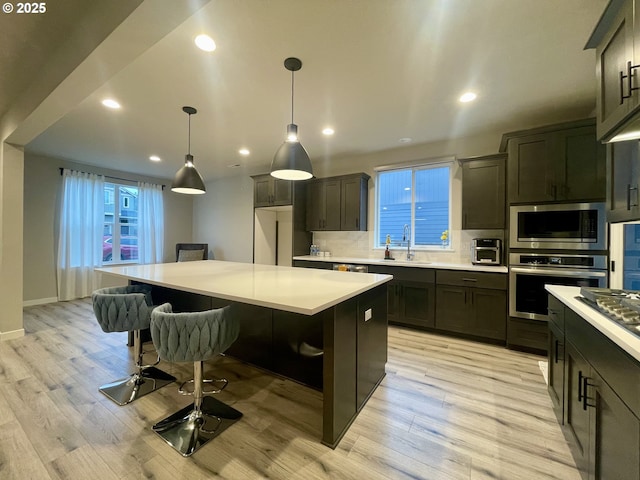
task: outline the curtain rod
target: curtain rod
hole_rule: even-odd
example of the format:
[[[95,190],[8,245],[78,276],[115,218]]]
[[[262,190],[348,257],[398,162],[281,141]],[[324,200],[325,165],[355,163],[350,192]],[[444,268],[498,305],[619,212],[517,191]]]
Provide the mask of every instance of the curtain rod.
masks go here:
[[[131,182],[137,182],[137,181],[125,178],[111,176],[109,175],[102,175],[106,178],[114,180],[119,180]],[[65,168],[63,167],[59,167],[60,175],[62,175]],[[90,172],[85,172],[78,170],[68,169],[73,171],[77,171],[81,173],[88,173]],[[161,186],[163,190],[165,189],[165,185],[163,183]]]

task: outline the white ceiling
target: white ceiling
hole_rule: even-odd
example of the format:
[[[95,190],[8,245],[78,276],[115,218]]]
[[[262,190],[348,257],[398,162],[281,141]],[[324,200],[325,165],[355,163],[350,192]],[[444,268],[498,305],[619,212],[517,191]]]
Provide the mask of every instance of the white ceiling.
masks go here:
[[[595,107],[595,52],[582,50],[608,0],[212,0],[113,76],[26,146],[26,150],[123,171],[171,178],[182,163],[187,150],[187,115],[181,111],[185,104],[199,109],[191,121],[191,152],[205,181],[232,174],[265,172],[284,137],[291,112],[291,74],[282,66],[286,56],[301,58],[304,67],[295,74],[295,121],[299,126],[299,138],[313,160],[330,159],[401,147],[398,139],[410,136],[415,144],[486,134],[495,135],[496,152],[503,132],[591,116]],[[194,47],[194,36],[205,31],[214,38],[218,48],[210,54]],[[114,97],[124,106],[112,112],[99,104],[104,97]],[[477,101],[463,105],[456,100],[467,89],[478,93]],[[320,134],[324,126],[332,126],[337,133],[329,139]],[[241,146],[252,150],[249,158],[238,155]],[[153,153],[163,160],[154,164],[147,159]]]

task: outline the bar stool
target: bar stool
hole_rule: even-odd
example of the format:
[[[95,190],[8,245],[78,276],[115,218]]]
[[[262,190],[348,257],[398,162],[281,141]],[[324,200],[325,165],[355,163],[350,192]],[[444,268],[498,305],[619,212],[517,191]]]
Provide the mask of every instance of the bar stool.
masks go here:
[[[233,306],[199,312],[173,313],[170,303],[166,303],[154,309],[151,315],[151,333],[152,339],[161,359],[171,362],[191,362],[194,366],[193,392],[187,393],[185,389],[186,381],[180,387],[180,393],[193,395],[194,399],[193,403],[155,424],[152,429],[182,455],[187,457],[226,428],[228,424],[240,418],[242,413],[206,395],[220,392],[228,383],[226,379],[203,380],[202,372],[203,362],[222,353],[232,345],[239,335],[239,322],[233,313]],[[205,383],[219,383],[221,387],[205,391],[203,387]]]
[[[151,287],[146,285],[128,285],[130,286],[105,288],[94,291],[92,295],[93,310],[97,320],[104,332],[133,332],[134,348],[137,371],[129,376],[101,386],[98,390],[117,404],[122,406],[175,381],[174,377],[154,367],[160,362],[160,356],[153,365],[143,365],[143,352],[140,331],[149,328],[152,308]]]

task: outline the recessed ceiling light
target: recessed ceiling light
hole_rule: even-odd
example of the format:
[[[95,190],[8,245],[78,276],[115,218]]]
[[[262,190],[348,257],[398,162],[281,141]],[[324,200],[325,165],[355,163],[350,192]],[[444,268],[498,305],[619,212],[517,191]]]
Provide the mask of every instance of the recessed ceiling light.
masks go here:
[[[403,137],[398,140],[399,143],[408,143],[412,142],[412,138],[408,137]]]
[[[246,148],[241,148],[238,152],[240,155],[247,156],[250,154],[250,150]]]
[[[470,102],[476,99],[477,95],[475,93],[471,92],[467,92],[460,96],[459,101],[464,103],[469,102]]]
[[[209,36],[205,34],[200,34],[194,40],[197,47],[204,51],[211,52],[216,49],[216,45],[213,39]]]
[[[117,101],[113,99],[108,98],[101,101],[102,104],[106,107],[112,109],[117,109],[121,108],[121,106]]]
[[[327,127],[322,130],[323,135],[328,136],[330,136],[334,134],[335,132],[333,128]]]
[[[156,162],[162,161],[161,160],[161,158],[159,156],[155,155],[151,155],[149,158],[149,160]]]

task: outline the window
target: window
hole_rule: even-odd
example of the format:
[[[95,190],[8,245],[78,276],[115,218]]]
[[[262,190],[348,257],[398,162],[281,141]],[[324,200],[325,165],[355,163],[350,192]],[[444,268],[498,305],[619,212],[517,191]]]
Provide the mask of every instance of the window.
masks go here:
[[[377,173],[377,202],[376,206],[377,222],[376,247],[384,246],[388,234],[392,245],[405,245],[408,239],[413,247],[431,247],[444,245],[441,237],[445,231],[450,231],[451,162],[394,169],[382,170]],[[408,229],[409,238],[404,235]]]
[[[103,238],[103,262],[111,262],[115,260],[119,261],[138,261],[138,191],[137,187],[112,183],[105,183],[105,204],[104,208],[105,214]]]

